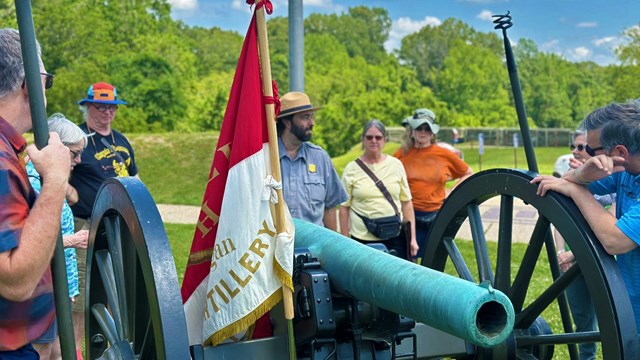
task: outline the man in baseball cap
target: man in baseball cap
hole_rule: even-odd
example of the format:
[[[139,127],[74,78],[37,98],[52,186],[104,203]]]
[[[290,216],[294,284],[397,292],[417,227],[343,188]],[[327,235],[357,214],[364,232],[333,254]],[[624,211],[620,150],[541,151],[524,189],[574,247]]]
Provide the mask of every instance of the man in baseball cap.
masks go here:
[[[309,142],[312,137],[312,133],[315,122],[315,111],[321,108],[312,105],[308,96],[301,92],[290,92],[281,97],[281,111],[277,118],[277,125],[279,140],[279,149],[283,188],[283,194],[292,216],[301,219],[326,227],[337,232],[337,206],[348,198],[344,189],[327,153],[320,147]]]

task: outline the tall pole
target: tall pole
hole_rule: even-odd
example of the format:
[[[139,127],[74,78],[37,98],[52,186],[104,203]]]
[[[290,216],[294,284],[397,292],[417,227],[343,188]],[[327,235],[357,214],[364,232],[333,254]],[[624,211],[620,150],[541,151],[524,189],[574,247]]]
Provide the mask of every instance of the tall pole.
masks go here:
[[[48,145],[48,129],[40,69],[40,63],[36,43],[31,4],[29,0],[15,0],[16,11],[26,78],[35,144],[39,150]],[[76,360],[75,342],[73,330],[72,317],[67,278],[65,259],[61,232],[59,232],[52,262],[52,273],[55,304],[60,338],[61,354],[64,359]]]
[[[529,128],[526,111],[516,64],[510,41],[508,38],[506,30],[512,26],[510,12],[504,15],[493,15],[495,24],[495,29],[501,29],[503,34],[505,52],[508,71],[518,119],[523,141],[524,148],[529,170],[538,173],[538,167]]]
[[[263,2],[257,5],[256,12],[256,22],[258,34],[258,40],[262,81],[262,86],[263,96],[268,97],[273,97],[272,78],[271,73],[267,31],[265,16],[265,6],[260,6]],[[267,103],[265,107],[269,141],[271,174],[275,181],[281,182],[281,176],[278,149],[278,142],[277,131],[275,123],[275,107],[273,103]],[[293,325],[294,310],[293,305],[293,289],[283,284],[282,288],[284,309],[285,317],[287,321],[289,342],[289,358],[293,360],[296,359],[296,350]],[[285,231],[285,226],[284,198],[281,188],[276,190],[279,201],[275,204],[275,217],[276,233],[279,234]]]
[[[288,19],[289,31],[289,91],[304,91],[304,33],[303,10],[303,0],[289,0],[289,15]]]

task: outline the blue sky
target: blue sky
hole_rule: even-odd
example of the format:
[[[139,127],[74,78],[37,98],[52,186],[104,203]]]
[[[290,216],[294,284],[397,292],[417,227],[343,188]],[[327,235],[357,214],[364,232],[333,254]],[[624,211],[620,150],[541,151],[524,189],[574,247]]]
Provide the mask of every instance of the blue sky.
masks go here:
[[[622,32],[633,27],[640,32],[640,0],[395,0],[371,0],[366,2],[353,0],[302,0],[305,16],[311,13],[341,13],[354,6],[362,5],[386,8],[393,23],[389,41],[385,45],[388,50],[399,47],[402,37],[417,31],[424,26],[437,26],[450,17],[460,19],[479,31],[488,32],[493,31],[490,14],[512,13],[514,25],[508,32],[510,38],[515,44],[522,37],[534,40],[542,51],[556,53],[571,61],[594,61],[603,65],[618,63],[613,50],[625,41]],[[244,0],[168,0],[172,7],[172,16],[192,26],[215,27],[245,33],[251,16],[249,7]],[[287,0],[272,0],[274,7],[273,16],[288,16]]]

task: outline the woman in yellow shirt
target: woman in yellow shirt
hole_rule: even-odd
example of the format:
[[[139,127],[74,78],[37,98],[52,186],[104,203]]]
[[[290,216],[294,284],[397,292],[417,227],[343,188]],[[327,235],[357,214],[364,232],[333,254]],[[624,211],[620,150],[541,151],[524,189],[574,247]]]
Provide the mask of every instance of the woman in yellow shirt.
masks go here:
[[[349,162],[343,172],[342,182],[349,197],[347,201],[341,204],[339,214],[341,233],[363,243],[374,242],[383,242],[389,250],[395,250],[399,257],[407,258],[407,240],[404,234],[386,239],[379,238],[368,230],[362,217],[370,219],[378,219],[395,215],[397,209],[401,218],[414,224],[414,215],[409,187],[404,169],[401,162],[397,159],[381,152],[388,138],[385,126],[378,120],[371,120],[365,124],[362,136],[362,145],[365,152],[358,158],[384,185],[394,203],[395,207],[388,200],[372,179],[356,161]],[[416,256],[418,248],[413,228],[409,251],[412,256]]]
[[[446,197],[446,182],[452,180],[459,179],[459,183],[473,174],[473,170],[461,159],[452,152],[436,144],[436,135],[440,128],[435,122],[435,114],[429,109],[418,109],[409,121],[401,148],[393,155],[402,162],[406,172],[411,192],[416,223],[416,237],[420,249],[418,253],[421,257],[426,247],[426,240],[430,224],[441,207]]]

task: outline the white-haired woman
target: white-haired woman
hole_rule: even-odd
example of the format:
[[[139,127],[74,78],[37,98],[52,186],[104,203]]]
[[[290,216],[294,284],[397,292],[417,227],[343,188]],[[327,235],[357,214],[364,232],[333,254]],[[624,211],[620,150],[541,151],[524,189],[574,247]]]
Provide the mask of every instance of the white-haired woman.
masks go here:
[[[69,185],[66,198],[62,205],[61,228],[63,240],[69,295],[72,299],[79,294],[77,261],[76,254],[76,249],[86,249],[88,240],[88,230],[81,230],[77,232],[74,229],[74,218],[68,201],[77,202],[77,194]],[[71,164],[70,172],[81,160],[81,154],[87,143],[86,134],[76,125],[61,114],[57,113],[48,118],[48,127],[50,132],[56,132],[60,137],[61,142],[70,150]],[[59,358],[59,343],[56,339],[57,335],[57,326],[53,325],[42,337],[34,341],[34,346],[40,355],[41,359]],[[37,193],[41,191],[42,183],[40,176],[31,162],[27,162],[26,169],[32,186]]]

